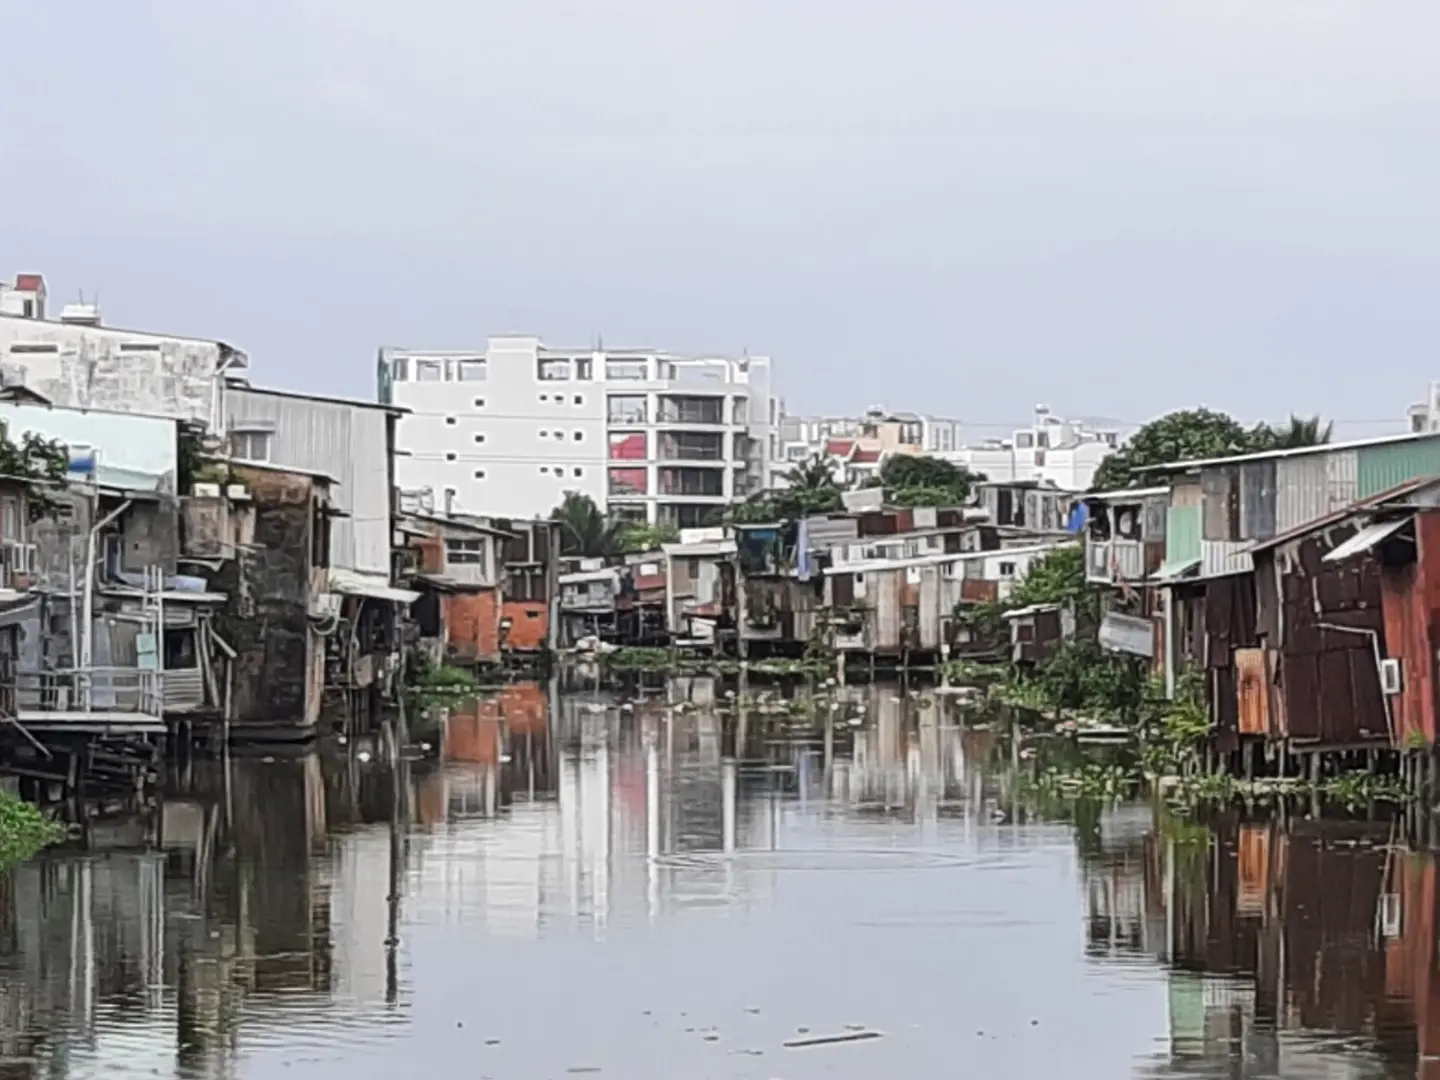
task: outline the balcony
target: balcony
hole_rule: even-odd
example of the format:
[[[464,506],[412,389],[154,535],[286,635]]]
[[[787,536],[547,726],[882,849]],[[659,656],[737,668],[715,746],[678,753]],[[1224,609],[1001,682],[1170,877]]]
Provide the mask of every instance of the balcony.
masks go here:
[[[663,424],[674,424],[720,426],[725,424],[725,397],[671,396],[659,397],[657,405],[657,422]]]
[[[660,468],[658,475],[658,483],[659,495],[676,496],[724,497],[724,477],[721,471],[703,468]]]
[[[662,461],[681,461],[723,463],[725,459],[725,439],[722,433],[683,432],[671,433],[659,434],[657,458]]]

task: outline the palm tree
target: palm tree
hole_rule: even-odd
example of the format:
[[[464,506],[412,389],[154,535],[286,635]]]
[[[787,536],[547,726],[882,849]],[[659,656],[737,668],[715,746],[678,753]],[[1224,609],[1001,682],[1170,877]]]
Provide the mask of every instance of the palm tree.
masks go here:
[[[582,557],[601,557],[613,552],[617,528],[607,521],[604,514],[589,496],[575,491],[565,492],[563,502],[552,511],[551,518],[562,526],[561,546],[563,554]]]
[[[789,473],[789,485],[792,489],[809,490],[818,490],[837,487],[832,461],[825,454],[817,453],[793,466]]]
[[[1306,418],[1292,414],[1286,427],[1273,428],[1276,449],[1288,449],[1322,445],[1330,442],[1333,430],[1333,421],[1323,421],[1319,415]]]

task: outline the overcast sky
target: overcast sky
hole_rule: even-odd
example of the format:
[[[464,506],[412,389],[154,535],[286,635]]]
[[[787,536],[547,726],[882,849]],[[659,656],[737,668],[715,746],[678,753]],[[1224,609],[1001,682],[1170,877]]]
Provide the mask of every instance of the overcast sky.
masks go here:
[[[0,275],[42,270],[57,301],[98,293],[107,322],[225,338],[251,352],[256,381],[370,396],[378,345],[471,347],[503,331],[536,332],[549,342],[772,354],[791,411],[855,410],[873,402],[955,416],[974,424],[1014,422],[1042,400],[1061,412],[1133,421],[1200,402],[1251,418],[1318,410],[1346,421],[1397,419],[1440,373],[1440,4],[1432,0],[1029,0],[1023,4],[952,0],[248,0],[0,0],[6,56],[0,143]]]

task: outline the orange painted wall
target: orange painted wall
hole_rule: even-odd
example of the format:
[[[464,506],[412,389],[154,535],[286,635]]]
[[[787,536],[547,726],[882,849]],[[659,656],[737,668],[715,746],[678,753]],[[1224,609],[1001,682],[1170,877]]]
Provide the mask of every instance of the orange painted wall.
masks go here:
[[[502,608],[502,616],[511,620],[507,643],[510,650],[527,651],[541,651],[548,648],[548,605],[542,602],[506,601]]]
[[[444,600],[447,634],[447,645],[460,660],[498,659],[499,654],[499,605],[498,592],[492,588],[477,592],[449,594]]]
[[[502,689],[500,693],[500,709],[506,725],[513,735],[543,735],[548,727],[548,713],[545,693],[537,683],[527,682],[513,684]]]

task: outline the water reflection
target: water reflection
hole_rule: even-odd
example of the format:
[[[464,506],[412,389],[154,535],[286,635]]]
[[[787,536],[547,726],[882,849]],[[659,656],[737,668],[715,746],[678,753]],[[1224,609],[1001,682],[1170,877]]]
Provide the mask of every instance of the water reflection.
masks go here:
[[[1053,814],[1028,798],[1023,775],[1066,747],[1016,742],[1010,731],[937,694],[904,695],[891,687],[843,688],[818,703],[771,693],[745,711],[712,680],[687,678],[630,698],[522,684],[317,753],[242,754],[177,770],[155,804],[88,820],[81,843],[47,854],[0,879],[0,1077],[179,1077],[554,1076],[583,1067],[622,1077],[972,1075],[1082,1077],[1437,1077],[1435,863],[1406,845],[1398,823],[1219,816],[1202,824],[1156,815],[1145,805]],[[885,1032],[871,1043],[786,1051],[797,1032],[841,1033],[854,1024]]]

